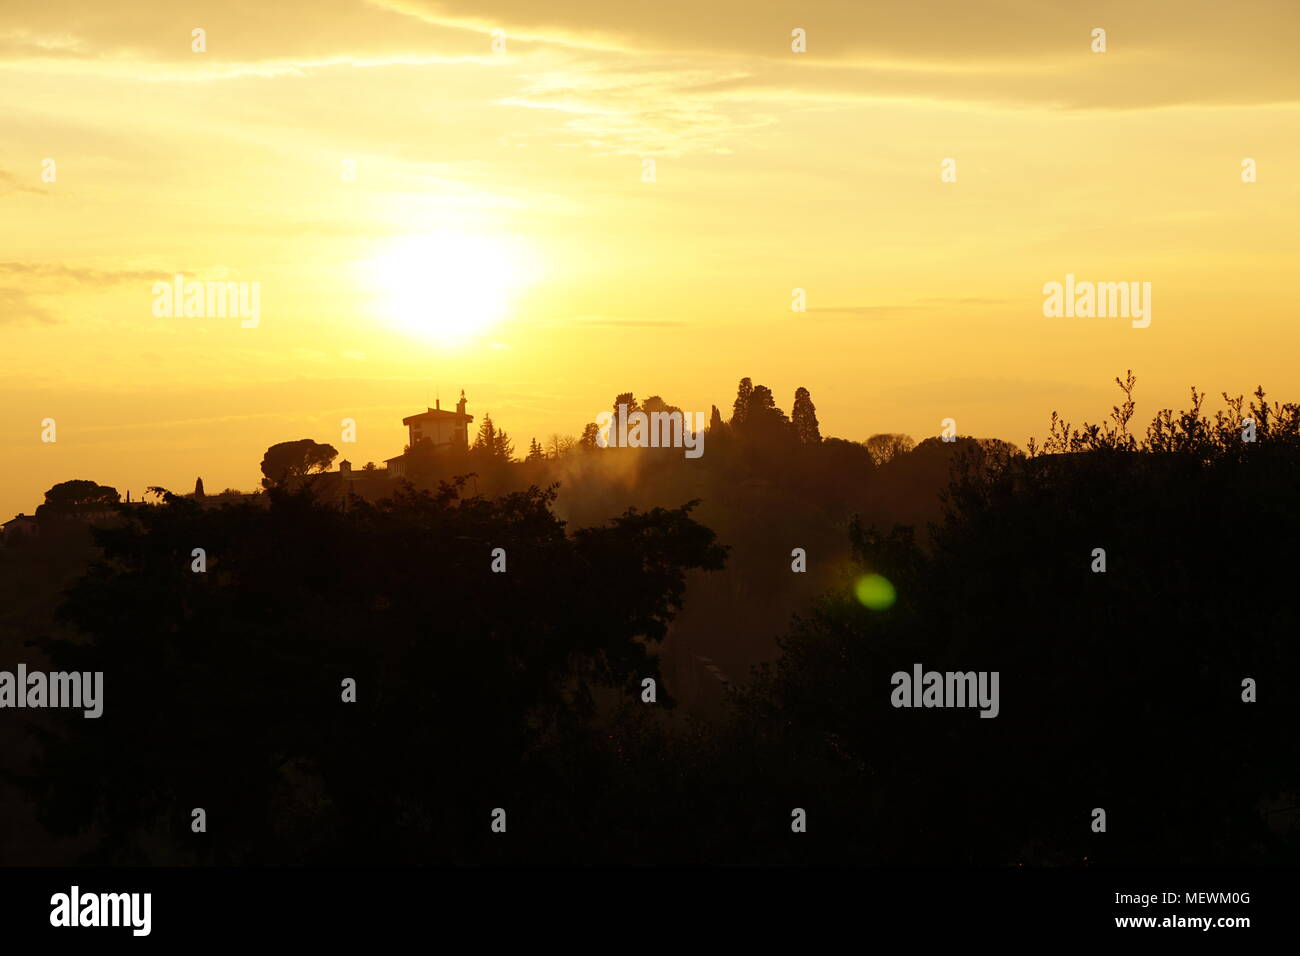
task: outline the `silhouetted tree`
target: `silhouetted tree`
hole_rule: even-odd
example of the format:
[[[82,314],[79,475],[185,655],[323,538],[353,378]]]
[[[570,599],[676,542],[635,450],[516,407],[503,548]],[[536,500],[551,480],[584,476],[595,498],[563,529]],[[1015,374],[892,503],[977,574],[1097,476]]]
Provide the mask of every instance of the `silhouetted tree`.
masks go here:
[[[628,415],[641,409],[633,393],[628,392],[626,393],[621,393],[615,398],[612,411],[616,418],[620,413],[620,406],[625,404]]]
[[[514,451],[513,444],[506,432],[496,428],[489,414],[485,414],[474,443],[471,450],[479,456],[492,460],[507,462],[513,460]]]
[[[46,491],[44,504],[37,507],[35,514],[36,518],[57,517],[81,517],[89,514],[111,510],[121,499],[116,489],[88,480],[70,480],[56,484]]]
[[[196,481],[194,493],[194,497],[204,497],[204,490],[202,478],[200,476]]]
[[[514,445],[508,435],[504,430],[498,429],[496,433],[495,440],[494,456],[501,461],[509,462],[514,460]]]
[[[545,448],[545,455],[553,459],[558,459],[570,453],[575,448],[576,442],[572,437],[553,433],[548,439]]]
[[[530,448],[525,460],[529,462],[544,460],[545,455],[541,446],[534,437],[530,443]]]
[[[683,410],[677,406],[669,404],[658,395],[654,395],[647,398],[640,406],[640,410],[648,415],[656,413],[665,413],[670,414],[674,413],[681,414]]]
[[[310,490],[271,489],[267,508],[244,503],[206,510],[192,499],[166,494],[162,506],[134,511],[98,537],[105,557],[70,593],[60,616],[80,636],[42,643],[56,667],[108,673],[104,721],[63,713],[29,782],[44,821],[57,832],[93,832],[95,862],[146,862],[479,861],[557,858],[546,838],[492,844],[465,822],[504,802],[512,814],[554,820],[559,848],[573,835],[565,827],[564,759],[603,733],[593,725],[597,692],[637,701],[643,678],[663,683],[654,652],[683,601],[688,570],[721,568],[726,553],[690,515],[694,503],[675,509],[632,510],[604,525],[566,532],[551,510],[555,493],[534,488],[497,499],[462,498],[463,478],[432,494],[405,489],[375,506],[356,499],[347,512],[314,501]],[[187,827],[190,807],[205,806],[237,839],[195,837]],[[190,572],[188,555],[197,540],[218,558],[206,576]],[[488,556],[495,547],[508,554],[509,573],[491,573]],[[356,681],[356,703],[343,702],[344,680]]]
[[[490,413],[485,413],[471,449],[481,455],[490,455],[494,453],[496,446],[496,431]]]
[[[801,783],[829,796],[820,813],[836,821],[837,860],[997,864],[1206,864],[1294,862],[1300,854],[1295,831],[1271,824],[1265,811],[1274,795],[1300,793],[1300,699],[1291,694],[1244,704],[1243,679],[1267,672],[1291,686],[1300,676],[1300,645],[1289,638],[1300,625],[1294,602],[1279,599],[1293,588],[1293,547],[1300,534],[1292,477],[1300,473],[1300,405],[1234,407],[1212,420],[1201,414],[1198,393],[1185,413],[1159,412],[1143,440],[1130,432],[1132,379],[1109,425],[1072,429],[1053,415],[1053,454],[1020,455],[1005,443],[965,439],[956,457],[946,516],[923,549],[907,527],[884,532],[855,521],[850,530],[855,572],[791,625],[781,659],[740,695],[740,739],[767,741],[762,753],[744,755],[750,765],[795,767]],[[989,721],[963,710],[896,708],[891,701],[891,675],[919,664],[927,671],[1000,672],[1000,714]],[[871,610],[859,602],[853,583],[867,573],[888,578],[897,594],[893,607]],[[1124,822],[1099,842],[1088,824],[1097,805]],[[1270,418],[1270,437],[1243,442],[1241,418]],[[750,784],[766,793],[788,785],[791,776],[779,772]],[[1096,740],[1159,742],[1156,746],[1098,748]],[[1096,573],[1098,547],[1109,557],[1105,573]],[[737,843],[750,824],[737,820]]]
[[[795,393],[791,417],[795,433],[801,443],[812,444],[822,441],[815,409],[809,391],[801,386]]]
[[[751,438],[760,441],[774,441],[790,436],[790,422],[783,411],[777,407],[771,390],[762,384],[752,388],[746,410],[739,431]]]
[[[295,441],[280,442],[267,449],[260,466],[263,475],[262,486],[268,488],[281,484],[291,478],[301,477],[313,472],[326,471],[339,453],[332,445],[315,442],[309,438]]]
[[[895,458],[912,450],[916,446],[914,441],[909,435],[898,433],[878,433],[870,437],[863,443],[871,455],[874,462],[878,465],[883,465]]]
[[[718,407],[712,404],[708,431],[712,434],[720,434],[724,426]]]
[[[1299,613],[1293,600],[1295,543],[1299,539],[1300,405],[1225,397],[1226,412],[1159,410],[1143,436],[1134,426],[1131,373],[1108,423],[1074,428],[1054,414],[1045,452],[990,439],[926,440],[878,470],[866,444],[829,437],[800,448],[747,436],[684,466],[680,455],[589,456],[565,473],[564,524],[553,489],[466,498],[464,479],[343,510],[291,485],[220,510],[158,489],[159,507],[122,510],[119,524],[95,531],[103,557],[66,595],[58,624],[22,622],[55,669],[106,672],[106,720],[84,720],[76,710],[41,713],[37,765],[17,775],[51,831],[83,836],[98,863],[540,862],[1065,864],[1300,863],[1300,830],[1287,826],[1300,785]],[[893,707],[892,674],[924,670],[1000,673],[1000,715],[981,720],[973,709]],[[42,562],[12,562],[0,553],[0,608],[53,605],[66,587]],[[683,699],[713,692],[735,705],[709,722],[670,720],[638,698],[643,678]],[[870,573],[893,584],[893,606],[865,607],[856,587]],[[777,621],[787,621],[779,658],[745,678]],[[225,836],[189,833],[189,807],[219,812]],[[773,823],[813,798],[807,840]],[[793,442],[795,431],[760,392],[755,414]],[[485,807],[510,807],[511,838],[488,834]],[[703,498],[701,506],[623,511],[628,493],[647,503]],[[209,574],[188,570],[196,541],[209,550]],[[725,575],[708,574],[724,557],[711,529],[735,547]],[[1092,834],[1089,812],[1106,807],[1111,832]],[[806,548],[808,574],[791,574],[787,554]],[[344,677],[357,680],[357,703],[339,700]],[[1242,701],[1243,679],[1259,680],[1258,702]],[[496,547],[509,559],[508,574],[490,570]],[[1095,548],[1107,551],[1107,572],[1094,573]]]
[[[749,409],[753,388],[750,377],[745,377],[740,380],[731,418],[729,423],[734,427],[743,426]]]
[[[478,425],[478,433],[471,450],[479,457],[500,462],[511,462],[515,456],[515,447],[508,434],[494,424],[489,413]]]

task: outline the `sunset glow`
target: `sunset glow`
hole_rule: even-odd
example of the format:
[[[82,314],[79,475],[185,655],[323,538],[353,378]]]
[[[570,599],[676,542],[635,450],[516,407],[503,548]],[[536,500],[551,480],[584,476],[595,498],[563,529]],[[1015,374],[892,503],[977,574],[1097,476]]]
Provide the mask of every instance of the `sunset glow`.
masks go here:
[[[388,250],[367,265],[385,318],[404,331],[437,344],[459,344],[482,335],[508,316],[519,288],[532,279],[534,267],[517,245],[490,236],[434,234],[400,238],[390,243]]]
[[[10,0],[0,38],[0,207],[0,444],[6,464],[0,510],[31,510],[54,482],[76,474],[126,489],[193,484],[197,449],[210,484],[248,486],[263,448],[286,435],[332,435],[348,414],[360,422],[355,458],[382,460],[402,447],[402,417],[455,386],[519,436],[574,435],[621,390],[657,393],[690,410],[728,403],[740,375],[753,373],[787,403],[796,386],[811,388],[826,433],[860,441],[879,431],[933,436],[950,416],[961,431],[1019,442],[1043,434],[1052,408],[1074,419],[1110,402],[1113,377],[1132,367],[1141,378],[1139,415],[1185,401],[1189,385],[1241,394],[1262,383],[1279,392],[1297,383],[1295,297],[1287,267],[1300,253],[1292,212],[1300,202],[1296,16],[1280,7],[1225,25],[1216,4],[1032,5],[975,16],[960,2],[898,8],[883,19],[869,6],[813,3],[791,9],[719,0],[702,25],[695,4],[670,3],[652,15],[636,5],[334,0],[189,8],[148,0],[111,5]],[[180,274],[191,280],[260,282],[261,322],[152,314],[152,286]],[[1043,315],[1042,288],[1065,280],[1151,283],[1154,321]],[[59,421],[60,442],[39,442],[41,420]],[[1109,28],[1108,51],[1092,53],[1092,29]],[[792,50],[793,28],[806,32],[806,52]],[[1258,164],[1255,182],[1242,181],[1244,159]],[[794,289],[804,290],[806,311],[791,311]]]

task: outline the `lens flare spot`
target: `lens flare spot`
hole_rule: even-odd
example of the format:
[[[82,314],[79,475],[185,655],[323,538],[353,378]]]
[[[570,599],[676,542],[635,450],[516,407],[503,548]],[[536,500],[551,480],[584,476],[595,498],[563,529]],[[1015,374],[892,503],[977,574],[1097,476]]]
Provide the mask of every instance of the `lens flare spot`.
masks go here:
[[[858,579],[855,585],[855,594],[861,604],[874,611],[881,611],[886,610],[893,606],[896,600],[895,588],[889,580],[879,574],[868,574]]]

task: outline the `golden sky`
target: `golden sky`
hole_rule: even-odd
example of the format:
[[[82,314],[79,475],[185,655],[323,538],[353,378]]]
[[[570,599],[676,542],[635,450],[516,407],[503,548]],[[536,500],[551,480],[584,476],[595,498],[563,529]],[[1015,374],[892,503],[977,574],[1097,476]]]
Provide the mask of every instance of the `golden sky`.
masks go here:
[[[1135,369],[1139,418],[1185,403],[1188,386],[1297,399],[1296,214],[1300,185],[1300,7],[1293,2],[842,2],[514,0],[114,0],[3,0],[0,11],[0,513],[31,512],[55,481],[87,477],[139,495],[146,485],[254,488],[265,447],[302,436],[330,442],[357,464],[400,453],[403,417],[466,390],[471,414],[490,412],[524,450],[530,437],[577,432],[620,392],[655,393],[688,410],[728,409],[741,375],[770,386],[787,412],[796,386],[810,388],[825,433],[860,440],[879,430],[932,436],[950,416],[961,433],[1016,441],[1043,434],[1049,412],[1100,419],[1115,401],[1114,375]],[[1043,285],[1069,274],[1081,280],[1151,282],[1152,325],[1136,330],[1125,318],[1044,318]],[[173,277],[260,283],[260,322],[252,329],[229,317],[156,317],[154,283]],[[357,444],[340,442],[341,419],[357,420]],[[57,442],[40,441],[44,418],[57,422]],[[1256,160],[1257,182],[1242,182],[1242,159]],[[791,311],[793,289],[806,290],[807,312]],[[941,181],[943,159],[956,160],[956,182]],[[806,31],[806,53],[792,52],[792,30]],[[1094,28],[1106,30],[1106,52],[1092,52]]]

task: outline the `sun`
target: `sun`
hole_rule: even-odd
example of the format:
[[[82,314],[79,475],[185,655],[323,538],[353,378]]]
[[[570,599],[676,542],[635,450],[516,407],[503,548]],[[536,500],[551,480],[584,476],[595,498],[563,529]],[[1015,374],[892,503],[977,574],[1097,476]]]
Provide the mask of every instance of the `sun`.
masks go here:
[[[433,233],[399,237],[389,241],[385,249],[368,264],[369,282],[380,301],[383,313],[395,327],[441,344],[462,344],[491,329],[509,313],[519,291],[534,278],[536,270],[531,250],[520,240],[480,234]]]

